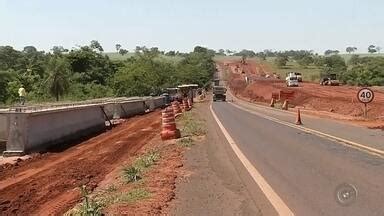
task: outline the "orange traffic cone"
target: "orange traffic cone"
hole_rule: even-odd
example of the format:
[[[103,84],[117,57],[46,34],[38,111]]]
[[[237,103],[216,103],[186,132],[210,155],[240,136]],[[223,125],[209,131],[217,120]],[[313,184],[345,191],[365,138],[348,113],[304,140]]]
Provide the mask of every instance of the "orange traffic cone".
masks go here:
[[[296,125],[302,125],[301,117],[300,110],[298,107],[297,112]]]
[[[192,108],[192,102],[190,98],[188,98],[187,101],[187,103],[190,109]]]
[[[275,99],[273,97],[271,100],[270,107],[274,107],[275,101]]]
[[[176,124],[175,119],[174,112],[172,108],[173,107],[168,107],[162,111],[162,130],[160,135],[162,140],[176,139],[181,137],[180,130],[176,128]]]
[[[180,103],[178,101],[174,101],[172,104],[172,106],[174,113],[175,117],[179,116],[182,112],[182,111],[180,107]]]
[[[182,106],[183,112],[189,111],[190,109],[189,105],[188,104],[188,100],[187,99],[183,99],[182,102]]]
[[[284,110],[288,110],[288,102],[289,104],[288,100],[285,100],[282,106],[283,111]]]

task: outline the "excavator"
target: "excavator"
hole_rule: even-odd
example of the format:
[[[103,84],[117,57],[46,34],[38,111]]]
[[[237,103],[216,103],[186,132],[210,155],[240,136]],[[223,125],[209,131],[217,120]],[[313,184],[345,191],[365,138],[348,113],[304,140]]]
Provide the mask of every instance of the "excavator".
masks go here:
[[[337,81],[337,75],[335,74],[329,74],[327,75],[322,77],[320,81],[320,85],[326,85],[335,86],[339,86],[340,83],[338,79]]]

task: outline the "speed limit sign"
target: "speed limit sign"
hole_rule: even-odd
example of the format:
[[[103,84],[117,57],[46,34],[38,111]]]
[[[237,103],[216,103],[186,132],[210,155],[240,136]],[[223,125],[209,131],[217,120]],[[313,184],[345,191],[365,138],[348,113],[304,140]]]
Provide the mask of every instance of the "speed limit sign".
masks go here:
[[[372,101],[374,98],[374,93],[371,89],[367,88],[364,88],[360,89],[357,95],[358,100],[362,103],[366,104],[372,102]]]
[[[373,101],[374,97],[374,93],[371,89],[367,88],[363,88],[358,91],[357,96],[358,100],[362,103],[364,103],[364,117],[367,118],[367,104]]]

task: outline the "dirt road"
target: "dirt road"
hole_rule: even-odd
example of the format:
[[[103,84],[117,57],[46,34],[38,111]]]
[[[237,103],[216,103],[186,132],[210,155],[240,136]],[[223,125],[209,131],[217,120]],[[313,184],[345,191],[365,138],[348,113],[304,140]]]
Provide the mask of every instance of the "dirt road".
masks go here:
[[[89,188],[93,189],[104,179],[106,175],[123,162],[128,157],[133,155],[137,152],[150,140],[160,132],[160,114],[158,111],[146,115],[132,118],[113,129],[63,151],[49,153],[35,157],[29,160],[20,162],[15,165],[8,167],[1,167],[0,172],[0,210],[2,215],[53,215],[62,214],[81,200],[79,187],[85,185]]]
[[[344,115],[347,119],[357,119],[362,117],[364,113],[362,104],[358,102],[356,97],[359,87],[349,86],[321,86],[317,83],[312,83],[308,82],[300,83],[300,87],[294,88],[287,88],[283,79],[265,78],[265,74],[273,75],[273,71],[267,66],[260,63],[248,60],[246,65],[242,65],[238,62],[218,62],[218,66],[219,70],[226,70],[230,72],[229,79],[229,85],[237,96],[253,101],[262,102],[271,102],[272,93],[278,93],[281,91],[289,91],[293,92],[294,96],[292,100],[290,100],[291,104],[310,110],[326,112],[331,116],[334,114]],[[379,121],[379,126],[384,120],[384,91],[374,88],[375,94],[375,98],[373,102],[368,105],[368,118],[375,121]],[[248,76],[251,80],[249,84],[245,84],[245,76]]]

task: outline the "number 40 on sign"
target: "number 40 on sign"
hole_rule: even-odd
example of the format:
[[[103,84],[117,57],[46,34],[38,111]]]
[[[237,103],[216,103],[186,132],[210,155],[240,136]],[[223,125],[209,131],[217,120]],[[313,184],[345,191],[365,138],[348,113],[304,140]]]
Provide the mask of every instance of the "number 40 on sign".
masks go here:
[[[367,88],[363,88],[358,91],[357,96],[358,100],[362,103],[364,103],[364,108],[365,106],[364,112],[364,116],[367,117],[367,104],[373,101],[374,97],[374,93],[371,89]]]

